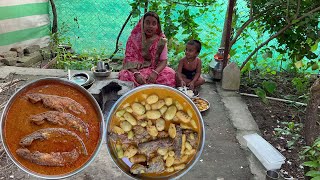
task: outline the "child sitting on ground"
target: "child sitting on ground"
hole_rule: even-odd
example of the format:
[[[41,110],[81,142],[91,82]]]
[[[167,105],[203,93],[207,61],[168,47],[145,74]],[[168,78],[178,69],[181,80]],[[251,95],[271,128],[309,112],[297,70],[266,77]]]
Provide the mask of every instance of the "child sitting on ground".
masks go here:
[[[191,40],[187,42],[185,52],[185,57],[180,60],[176,74],[176,84],[179,88],[179,86],[183,87],[186,86],[190,88],[192,90],[194,90],[199,87],[206,82],[205,81],[200,75],[201,75],[201,69],[202,65],[201,60],[197,57],[199,54],[201,50],[201,45],[200,41],[196,40]]]

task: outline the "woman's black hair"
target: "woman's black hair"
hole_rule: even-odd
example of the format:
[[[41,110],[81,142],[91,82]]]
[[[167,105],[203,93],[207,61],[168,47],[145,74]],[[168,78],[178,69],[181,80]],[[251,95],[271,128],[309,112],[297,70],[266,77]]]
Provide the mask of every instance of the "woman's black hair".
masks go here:
[[[158,30],[159,30],[158,34],[160,34],[161,30],[160,18],[159,18],[158,14],[152,11],[148,11],[150,12],[145,13],[143,17],[143,19],[144,19],[149,16],[151,16],[155,18],[156,18],[158,25]]]
[[[191,40],[186,43],[189,45],[193,45],[197,48],[197,52],[200,52],[201,50],[201,42],[197,40]]]

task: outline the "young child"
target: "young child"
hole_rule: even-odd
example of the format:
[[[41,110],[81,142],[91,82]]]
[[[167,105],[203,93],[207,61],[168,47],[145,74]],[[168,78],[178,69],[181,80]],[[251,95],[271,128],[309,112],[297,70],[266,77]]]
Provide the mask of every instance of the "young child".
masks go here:
[[[186,86],[193,90],[198,87],[199,87],[206,82],[205,81],[200,75],[201,75],[201,69],[202,65],[201,60],[197,57],[199,54],[201,50],[201,45],[200,41],[196,40],[191,40],[186,43],[185,57],[180,60],[179,62],[178,69],[176,73],[176,84],[179,88],[179,86],[183,87]]]

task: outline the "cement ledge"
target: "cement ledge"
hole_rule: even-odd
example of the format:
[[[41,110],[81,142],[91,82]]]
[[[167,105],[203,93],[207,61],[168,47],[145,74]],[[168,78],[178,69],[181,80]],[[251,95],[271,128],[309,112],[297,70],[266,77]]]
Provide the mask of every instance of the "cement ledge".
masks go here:
[[[39,76],[58,77],[68,77],[68,71],[61,69],[48,69],[34,68],[24,67],[6,66],[0,66],[0,79],[4,79],[5,78],[11,73],[15,73],[19,75],[30,75]],[[99,78],[100,79],[106,78],[107,77],[94,77],[92,71],[78,70],[71,70],[71,75],[75,73],[84,72],[89,73],[87,74],[97,79]],[[118,77],[118,72],[112,72],[110,76],[108,76],[107,79],[117,79]]]
[[[21,75],[38,75],[60,77],[67,77],[68,73],[68,72],[65,71],[60,69],[49,69],[31,68],[22,67],[8,66],[1,66],[0,69],[0,79],[4,79],[5,78],[11,73],[15,73]]]
[[[237,129],[236,137],[242,149],[246,150],[246,156],[249,163],[251,173],[254,175],[254,180],[261,180],[265,179],[265,170],[263,166],[260,162],[247,147],[246,142],[243,136],[247,134],[257,133],[260,134],[259,128],[251,114],[247,106],[243,101],[238,93],[234,91],[229,91],[222,89],[220,82],[217,82],[217,91],[221,98],[221,100],[224,104],[225,108],[229,111],[230,117],[230,121],[231,119],[233,126]]]

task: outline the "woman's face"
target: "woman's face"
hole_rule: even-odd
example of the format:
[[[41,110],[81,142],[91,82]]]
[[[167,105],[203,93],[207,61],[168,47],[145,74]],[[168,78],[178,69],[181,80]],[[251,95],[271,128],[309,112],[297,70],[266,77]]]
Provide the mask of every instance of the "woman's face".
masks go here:
[[[144,23],[144,33],[148,36],[150,37],[154,35],[155,33],[156,35],[158,30],[158,26],[157,19],[155,17],[151,16],[147,16],[146,18],[145,16]]]

